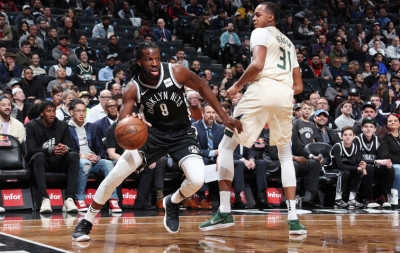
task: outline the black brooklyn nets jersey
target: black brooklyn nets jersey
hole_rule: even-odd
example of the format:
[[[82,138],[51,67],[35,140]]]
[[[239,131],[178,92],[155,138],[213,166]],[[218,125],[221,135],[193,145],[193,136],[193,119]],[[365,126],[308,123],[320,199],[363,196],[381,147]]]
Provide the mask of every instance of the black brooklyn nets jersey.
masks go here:
[[[375,135],[372,136],[372,140],[369,144],[366,139],[362,133],[355,138],[354,143],[358,146],[360,151],[361,151],[363,158],[364,161],[368,164],[373,164],[376,159],[377,152],[379,145],[380,144],[377,136]]]
[[[162,63],[160,70],[160,80],[157,85],[153,86],[141,82],[138,75],[134,76],[134,83],[136,83],[138,91],[136,105],[141,113],[143,112],[147,121],[152,124],[152,127],[162,130],[173,131],[177,131],[187,127],[191,126],[189,112],[186,103],[183,85],[179,84],[175,79],[172,73],[172,64]]]

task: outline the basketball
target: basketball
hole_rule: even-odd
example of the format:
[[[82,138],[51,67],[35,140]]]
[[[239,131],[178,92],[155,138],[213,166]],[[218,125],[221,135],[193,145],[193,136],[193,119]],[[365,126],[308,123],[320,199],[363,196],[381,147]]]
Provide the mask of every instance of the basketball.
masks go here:
[[[141,148],[147,140],[148,136],[148,132],[147,125],[140,119],[133,117],[129,117],[119,121],[116,127],[115,132],[115,137],[117,142],[123,149],[128,150],[133,150]]]

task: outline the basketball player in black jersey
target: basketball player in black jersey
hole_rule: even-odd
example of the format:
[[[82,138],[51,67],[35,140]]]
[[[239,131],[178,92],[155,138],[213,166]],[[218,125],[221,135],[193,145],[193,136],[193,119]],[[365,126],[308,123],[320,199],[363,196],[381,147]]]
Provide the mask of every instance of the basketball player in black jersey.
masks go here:
[[[96,215],[112,193],[112,189],[121,184],[126,177],[143,165],[155,162],[168,153],[174,161],[178,163],[186,176],[179,190],[165,198],[163,202],[165,210],[164,225],[168,232],[176,234],[179,230],[179,203],[184,199],[190,196],[200,189],[204,182],[204,166],[196,136],[196,131],[190,121],[190,117],[184,95],[184,86],[198,91],[201,95],[217,112],[225,126],[231,129],[236,128],[240,134],[242,127],[240,121],[227,116],[215,96],[205,82],[195,74],[179,64],[172,64],[160,63],[160,52],[157,44],[144,42],[136,45],[134,53],[135,57],[134,64],[131,69],[133,78],[124,90],[123,99],[123,104],[120,111],[120,118],[131,117],[136,104],[139,112],[136,116],[144,120],[148,126],[149,135],[146,144],[139,150],[126,150],[112,171],[103,181],[97,190],[92,203],[87,212],[85,218],[81,220],[73,232],[72,239],[76,241],[85,241],[90,240],[89,234]]]

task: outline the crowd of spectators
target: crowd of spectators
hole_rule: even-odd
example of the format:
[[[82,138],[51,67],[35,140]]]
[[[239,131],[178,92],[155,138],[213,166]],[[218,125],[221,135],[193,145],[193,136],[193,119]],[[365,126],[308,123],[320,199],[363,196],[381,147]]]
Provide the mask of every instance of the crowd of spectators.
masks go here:
[[[124,35],[118,29],[118,24],[131,25],[138,20],[128,1],[71,1],[67,3],[65,15],[54,18],[50,3],[38,0],[15,4],[8,0],[0,0],[0,78],[12,79],[3,87],[0,105],[0,133],[13,135],[21,141],[25,140],[30,152],[27,159],[35,175],[42,201],[41,212],[50,212],[51,208],[43,172],[52,167],[74,174],[75,182],[69,181],[64,209],[68,211],[87,210],[82,198],[89,172],[107,175],[123,151],[111,136],[118,118],[117,108],[122,104],[122,93],[130,77],[127,71],[131,46],[119,43]],[[331,165],[333,173],[340,174],[341,188],[336,189],[335,205],[339,207],[389,207],[387,196],[393,188],[400,190],[400,141],[399,137],[400,47],[398,34],[400,2],[355,1],[348,3],[337,0],[306,5],[295,2],[287,3],[277,2],[281,14],[278,29],[290,39],[295,47],[303,79],[329,83],[328,87],[321,90],[312,90],[294,98],[293,117],[293,160],[298,178],[306,178],[305,192],[299,192],[306,205],[315,206],[321,165]],[[163,61],[184,65],[207,83],[230,116],[246,91],[246,86],[231,101],[225,93],[244,72],[251,58],[249,34],[253,30],[251,19],[258,1],[236,0],[191,0],[161,1],[150,1],[146,7],[153,16],[151,21],[142,20],[131,41],[177,42],[173,53],[161,55]],[[239,146],[235,153],[234,206],[238,208],[251,208],[246,199],[244,185],[245,171],[257,179],[253,187],[258,208],[270,208],[266,200],[268,161],[278,160],[276,150],[268,145],[268,125],[252,148]],[[187,101],[193,122],[198,131],[204,163],[214,164],[218,155],[218,136],[223,128],[214,110],[194,91],[187,89]],[[191,48],[183,47],[179,40],[182,33],[180,19],[188,19],[194,35],[203,30],[213,30],[218,33],[220,50],[231,57],[224,63],[223,73],[216,73],[195,56],[186,57]],[[142,171],[143,183],[139,184],[137,208],[153,209],[149,197],[148,182],[154,181],[157,192],[157,207],[161,207],[163,183],[167,156],[156,163],[148,166]],[[215,186],[207,183],[198,193],[199,198],[187,200],[184,205],[191,208],[211,208],[209,193]],[[319,141],[333,146],[331,160],[304,151],[306,144]],[[115,193],[110,200],[110,209],[115,212],[121,212]],[[381,181],[381,188],[377,197],[370,192],[374,181]],[[80,29],[85,25],[82,18],[92,21],[90,29]],[[50,138],[56,126],[63,128],[56,137]],[[352,152],[357,159],[348,161],[343,156]],[[352,180],[362,174],[370,176],[363,176],[362,183]],[[350,192],[347,202],[342,197],[342,192]],[[194,50],[200,52],[205,48],[201,45]],[[106,41],[100,48],[95,44]],[[110,23],[118,19],[122,23]],[[95,84],[104,81],[100,87]],[[380,172],[387,167],[387,173]],[[52,64],[45,67],[44,62]]]

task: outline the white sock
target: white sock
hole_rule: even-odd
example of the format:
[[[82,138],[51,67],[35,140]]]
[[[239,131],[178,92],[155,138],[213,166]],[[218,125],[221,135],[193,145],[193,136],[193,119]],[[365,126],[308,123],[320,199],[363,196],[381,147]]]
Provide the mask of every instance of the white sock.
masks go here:
[[[356,192],[350,192],[349,199],[350,202],[351,200],[355,199],[356,195]]]
[[[335,200],[339,200],[342,199],[342,192],[336,191],[336,193]]]
[[[174,203],[176,204],[181,202],[184,198],[182,198],[179,192],[179,190],[178,190],[171,196],[171,200],[173,204]]]
[[[288,220],[294,220],[298,219],[296,212],[296,200],[286,200],[286,202],[288,210]]]
[[[94,220],[96,216],[99,212],[101,210],[93,209],[91,205],[90,205],[87,212],[86,213],[85,217],[84,219],[92,223],[93,225],[94,221]]]
[[[220,191],[220,205],[219,209],[221,213],[227,213],[231,212],[230,199],[231,192],[229,191]]]

